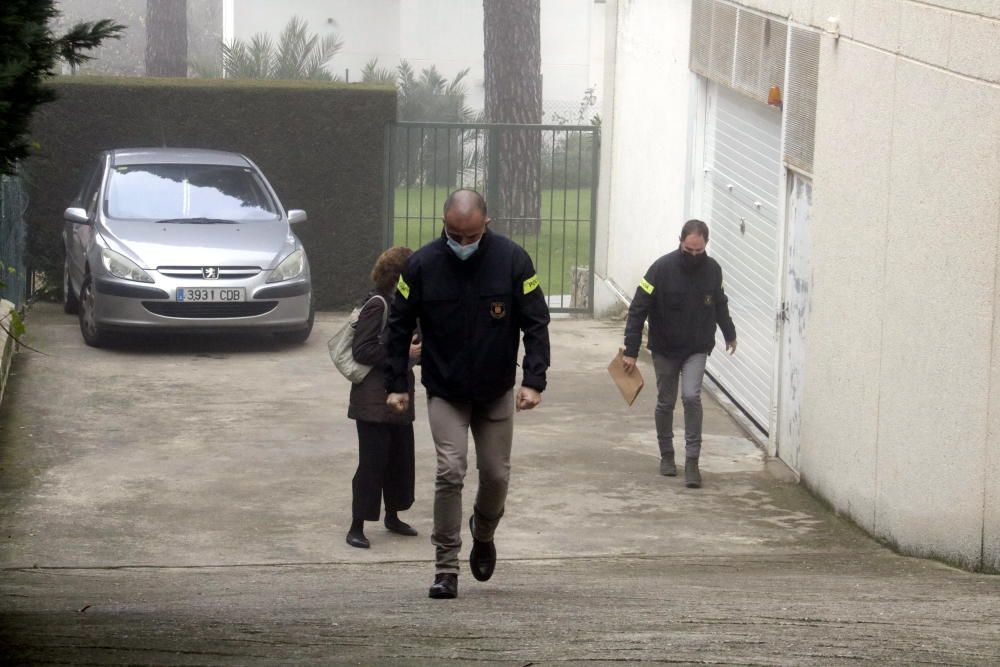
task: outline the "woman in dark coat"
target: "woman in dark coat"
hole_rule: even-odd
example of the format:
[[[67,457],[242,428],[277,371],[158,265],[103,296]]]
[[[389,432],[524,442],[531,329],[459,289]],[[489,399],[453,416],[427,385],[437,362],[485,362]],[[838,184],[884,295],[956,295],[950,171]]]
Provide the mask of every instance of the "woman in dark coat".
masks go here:
[[[409,248],[395,247],[382,253],[375,263],[371,277],[376,286],[366,299],[355,328],[352,351],[356,362],[373,367],[363,381],[352,385],[348,417],[356,421],[359,440],[359,464],[353,480],[352,523],[346,538],[347,544],[360,548],[369,548],[370,544],[363,531],[364,521],[378,521],[383,497],[385,506],[384,526],[390,531],[404,536],[416,536],[418,532],[398,517],[398,513],[410,508],[414,499],[414,459],[413,404],[414,376],[410,373],[410,409],[400,414],[387,406],[382,366],[386,356],[384,345],[386,332],[387,307],[391,302],[400,273],[412,252]],[[419,361],[420,345],[415,343],[410,350],[411,361]]]

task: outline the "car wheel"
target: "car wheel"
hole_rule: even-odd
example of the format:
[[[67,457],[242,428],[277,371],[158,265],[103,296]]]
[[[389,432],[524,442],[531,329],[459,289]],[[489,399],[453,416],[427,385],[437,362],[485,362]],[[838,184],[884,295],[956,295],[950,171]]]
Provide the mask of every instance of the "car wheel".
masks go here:
[[[68,314],[76,314],[78,311],[79,302],[76,294],[73,290],[70,276],[68,259],[64,262],[63,285],[63,304],[64,312]]]
[[[313,327],[315,311],[313,306],[311,305],[306,325],[300,329],[282,332],[277,332],[275,335],[278,340],[284,343],[295,344],[301,344],[306,342],[310,335]]]
[[[96,319],[96,296],[91,275],[87,275],[82,283],[79,298],[79,304],[78,308],[81,333],[86,344],[93,347],[101,347],[107,343],[107,335],[98,325]]]

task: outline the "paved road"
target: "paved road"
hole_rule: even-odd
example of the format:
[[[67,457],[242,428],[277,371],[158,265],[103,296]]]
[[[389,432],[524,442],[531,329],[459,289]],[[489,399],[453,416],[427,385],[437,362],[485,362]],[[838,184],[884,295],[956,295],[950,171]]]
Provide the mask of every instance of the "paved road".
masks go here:
[[[494,579],[483,585],[462,574],[458,601],[432,601],[425,597],[433,572],[429,536],[434,462],[422,401],[417,405],[417,503],[406,515],[422,533],[419,538],[401,538],[368,523],[369,552],[344,544],[356,450],[354,427],[345,417],[347,388],[326,359],[325,342],[345,316],[322,313],[306,346],[282,347],[266,339],[155,338],[110,351],[85,348],[73,319],[44,304],[30,314],[31,343],[49,356],[21,353],[0,416],[0,649],[14,664],[425,664],[486,662],[505,665],[646,662],[713,664],[1000,663],[1000,577],[970,574],[937,563],[897,556],[833,515],[796,485],[780,463],[766,461],[714,402],[708,405],[703,490],[658,475],[650,386],[632,409],[623,405],[603,370],[617,345],[621,323],[561,319],[554,322],[551,385],[539,410],[518,416],[511,497],[497,540],[500,559]]]

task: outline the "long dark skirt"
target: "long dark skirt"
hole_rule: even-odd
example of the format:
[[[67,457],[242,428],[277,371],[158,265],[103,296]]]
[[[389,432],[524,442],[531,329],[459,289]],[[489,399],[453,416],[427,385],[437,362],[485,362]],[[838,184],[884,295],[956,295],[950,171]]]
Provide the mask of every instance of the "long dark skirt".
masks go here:
[[[386,511],[403,511],[410,508],[414,500],[414,434],[412,424],[403,425],[371,422],[356,420],[359,440],[359,464],[352,483],[353,495],[352,509],[353,519],[378,521],[383,497]]]

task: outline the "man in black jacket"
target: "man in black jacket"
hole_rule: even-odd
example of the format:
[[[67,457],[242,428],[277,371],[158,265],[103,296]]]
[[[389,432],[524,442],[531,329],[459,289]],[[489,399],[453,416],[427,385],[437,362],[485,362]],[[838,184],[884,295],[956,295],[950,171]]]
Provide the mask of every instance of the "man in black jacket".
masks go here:
[[[428,595],[433,598],[456,598],[462,521],[462,490],[467,467],[468,435],[471,427],[476,449],[479,484],[470,524],[473,541],[469,565],[477,581],[491,578],[497,557],[492,537],[503,513],[507,492],[515,410],[529,410],[539,405],[549,364],[548,307],[530,258],[524,249],[508,239],[490,232],[485,202],[478,192],[463,189],[453,192],[445,203],[443,236],[422,247],[410,258],[399,280],[390,315],[386,374],[387,404],[401,411],[408,407],[406,372],[411,335],[418,320],[422,331],[422,383],[427,390],[429,419],[437,454],[437,467],[432,542],[436,548],[436,576]],[[517,355],[522,330],[525,348],[521,386],[515,394]]]
[[[667,476],[676,476],[673,441],[673,414],[680,377],[685,419],[685,483],[688,488],[699,488],[702,482],[698,464],[702,437],[702,418],[701,391],[707,357],[714,350],[716,325],[721,329],[730,355],[736,352],[736,331],[728,310],[728,300],[724,292],[721,267],[705,251],[709,236],[708,226],[700,220],[688,220],[683,227],[678,249],[656,260],[642,279],[629,309],[625,332],[624,367],[630,373],[635,366],[642,337],[644,322],[649,319],[648,347],[652,354],[658,390],[655,421],[661,458],[660,473]]]

